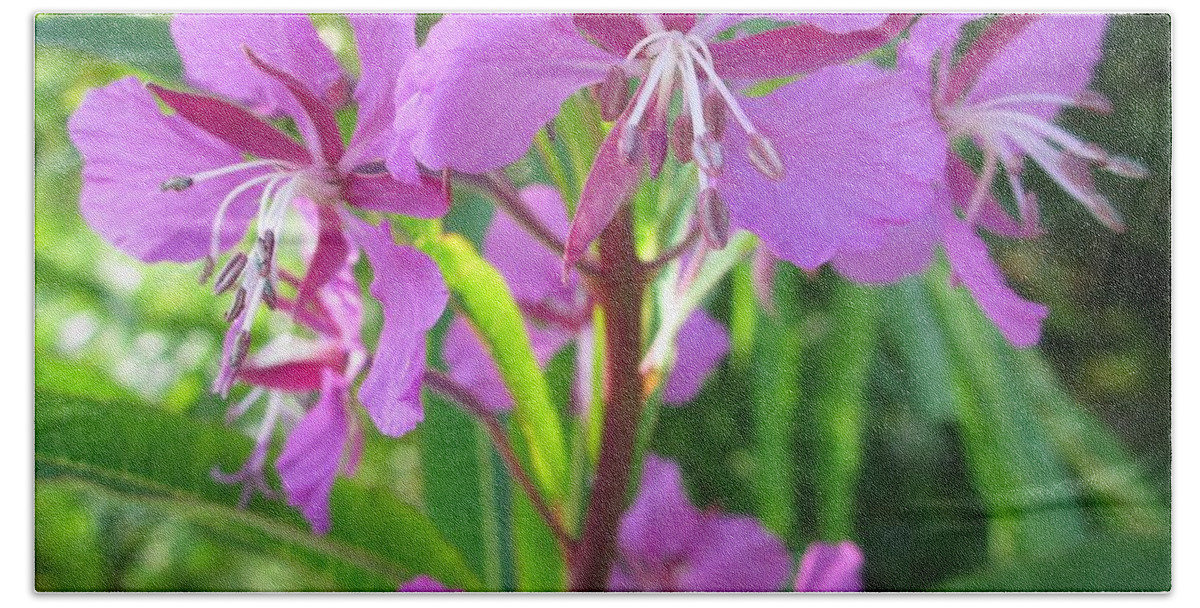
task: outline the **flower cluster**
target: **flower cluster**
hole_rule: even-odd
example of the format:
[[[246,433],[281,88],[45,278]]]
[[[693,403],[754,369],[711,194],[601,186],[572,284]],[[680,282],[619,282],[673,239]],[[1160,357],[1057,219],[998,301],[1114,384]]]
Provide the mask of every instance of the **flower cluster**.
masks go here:
[[[574,343],[574,415],[582,416],[613,379],[594,377],[601,283],[648,283],[657,317],[633,325],[658,331],[639,359],[647,396],[677,406],[692,401],[731,347],[726,330],[701,305],[714,284],[752,249],[759,290],[766,293],[772,265],[779,259],[811,272],[828,265],[850,281],[887,284],[926,270],[942,250],[953,274],[1013,346],[1035,345],[1048,310],[1010,289],[979,231],[1018,240],[1039,236],[1038,199],[1022,182],[1027,165],[1035,165],[1104,224],[1120,231],[1121,217],[1091,181],[1093,168],[1133,179],[1147,174],[1141,164],[1084,141],[1054,121],[1064,107],[1110,113],[1112,104],[1089,85],[1102,48],[1107,17],[1097,15],[980,17],[973,15],[444,15],[418,47],[413,15],[349,15],[361,69],[352,76],[323,42],[307,17],[295,15],[180,15],[170,28],[186,70],[186,91],[127,77],[86,94],[68,128],[84,161],[81,212],[89,224],[113,246],[145,262],[201,262],[201,282],[230,297],[228,326],[213,392],[245,392],[229,409],[228,423],[256,414],[254,451],[236,474],[213,470],[217,481],[243,484],[243,504],[257,492],[273,495],[268,462],[276,435],[286,436],[273,464],[285,497],[321,534],[331,529],[330,498],[337,476],[354,474],[364,443],[363,415],[383,436],[402,436],[422,422],[421,392],[425,378],[478,405],[470,411],[490,420],[512,409],[514,400],[472,318],[458,313],[448,324],[441,350],[445,374],[427,370],[427,337],[448,307],[449,291],[435,262],[392,231],[392,219],[433,220],[449,211],[452,182],[485,187],[499,208],[482,241],[482,256],[505,279],[541,366]],[[853,543],[811,545],[799,561],[752,517],[698,509],[688,500],[677,464],[647,453],[639,493],[620,520],[608,587],[621,590],[861,590],[862,554]],[[514,185],[504,169],[527,156],[538,134],[552,128],[563,104],[582,93],[597,143],[572,201],[566,191],[535,181]],[[638,241],[637,272],[614,278],[592,246],[668,167],[680,178],[661,183],[682,204]],[[364,292],[355,274],[361,253],[373,276],[368,291],[384,311],[378,336],[364,336]],[[438,590],[442,584],[425,576],[404,585],[407,590]],[[265,313],[287,320],[283,325],[260,322]]]

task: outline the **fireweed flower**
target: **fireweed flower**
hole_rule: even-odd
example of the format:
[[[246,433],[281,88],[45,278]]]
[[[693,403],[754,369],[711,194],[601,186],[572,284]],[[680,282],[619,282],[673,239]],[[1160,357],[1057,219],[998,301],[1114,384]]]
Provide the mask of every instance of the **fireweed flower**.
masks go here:
[[[794,587],[796,591],[807,592],[855,592],[863,590],[861,570],[864,562],[864,557],[860,548],[852,542],[844,541],[835,545],[820,542],[814,543],[808,547],[803,556],[798,570]]]
[[[590,171],[567,240],[566,265],[580,258],[636,187],[645,163],[655,175],[669,150],[697,167],[696,220],[710,247],[722,247],[731,221],[760,235],[778,256],[810,269],[820,265],[842,248],[863,249],[879,244],[887,225],[908,220],[924,211],[927,201],[913,191],[942,161],[927,154],[926,137],[940,137],[935,128],[912,124],[921,101],[905,89],[884,89],[873,66],[819,70],[875,49],[903,29],[910,19],[899,15],[788,15],[781,18],[804,21],[758,34],[723,40],[720,35],[751,15],[576,15],[449,15],[434,27],[401,87],[397,126],[411,135],[411,150],[426,166],[481,173],[522,157],[536,132],[557,114],[561,103],[578,89],[597,84],[603,117],[615,121]],[[807,73],[814,75],[755,100],[743,95],[739,88],[754,81]],[[632,97],[627,93],[630,78],[640,81]],[[672,121],[670,108],[677,99],[680,110]]]
[[[610,579],[609,589],[619,591],[781,591],[791,572],[791,560],[782,542],[767,531],[751,517],[697,509],[690,501],[683,486],[680,468],[673,462],[648,453],[645,460],[639,495],[621,519],[618,535],[618,555]]]
[[[833,264],[844,275],[863,282],[890,282],[928,267],[938,244],[944,248],[955,279],[963,284],[1002,333],[1015,346],[1031,346],[1039,341],[1042,321],[1049,312],[1045,306],[1025,300],[1009,288],[975,228],[1012,238],[1028,238],[1040,233],[1036,198],[1022,186],[1021,175],[1028,158],[1042,168],[1056,183],[1108,227],[1122,229],[1118,214],[1092,184],[1092,166],[1126,177],[1143,177],[1146,170],[1135,161],[1111,154],[1075,136],[1053,122],[1062,109],[1070,106],[1107,114],[1112,108],[1103,95],[1088,88],[1094,67],[1100,59],[1107,17],[1100,15],[1004,16],[994,20],[956,63],[951,56],[963,25],[975,17],[963,15],[935,15],[920,18],[899,50],[899,73],[930,102],[930,110],[948,137],[968,139],[983,152],[983,165],[978,175],[958,156],[951,154],[937,184],[935,203],[926,217],[892,228],[887,240],[875,251],[841,253]],[[1013,195],[1020,220],[1015,222],[991,193],[1002,171]]]
[[[291,15],[182,15],[175,18],[171,28],[191,81],[239,102],[168,89],[127,78],[89,93],[70,121],[69,131],[84,160],[81,212],[94,229],[120,249],[146,262],[205,260],[205,280],[215,271],[219,255],[241,240],[253,221],[256,235],[248,251],[234,253],[216,275],[215,290],[235,292],[228,316],[237,339],[223,361],[223,372],[215,388],[223,395],[250,345],[250,330],[261,303],[271,307],[278,296],[279,271],[275,251],[294,201],[316,202],[319,225],[317,249],[297,290],[297,309],[304,309],[347,257],[352,246],[345,237],[343,205],[433,218],[446,212],[448,202],[438,180],[416,178],[402,182],[388,175],[380,161],[391,146],[392,96],[396,73],[415,47],[412,16],[350,16],[358,38],[364,72],[354,93],[359,109],[358,128],[344,147],[330,100],[340,98],[346,78],[306,17]],[[250,110],[292,118],[305,138],[304,146]],[[169,116],[160,113],[154,96],[176,112]]]
[[[591,394],[594,332],[592,321],[593,305],[576,276],[564,282],[560,277],[561,259],[543,244],[532,237],[506,215],[497,215],[484,240],[484,255],[505,278],[525,316],[535,356],[542,366],[572,341],[577,344],[575,398],[578,410],[585,407]],[[695,397],[706,378],[730,350],[729,338],[723,326],[701,310],[691,314],[678,337],[678,357],[664,387],[663,402],[680,406]],[[443,345],[443,355],[450,377],[473,394],[490,411],[504,411],[512,408],[512,398],[500,379],[498,370],[469,324],[459,316],[450,326]],[[557,191],[546,185],[531,185],[521,190],[520,195],[527,208],[555,235],[560,237],[568,231],[564,205]]]
[[[282,393],[320,394],[312,409],[300,421],[277,464],[289,502],[299,507],[319,531],[328,528],[327,500],[332,481],[347,438],[357,436],[352,420],[344,415],[350,383],[365,371],[358,397],[381,432],[395,437],[411,430],[422,418],[419,389],[424,367],[425,335],[444,309],[448,295],[435,265],[421,253],[395,244],[388,229],[372,227],[349,213],[345,206],[430,217],[444,214],[448,203],[438,179],[395,180],[380,161],[394,143],[391,131],[395,74],[414,48],[413,16],[350,16],[362,60],[362,76],[354,90],[359,126],[344,147],[331,105],[345,97],[346,78],[306,17],[283,15],[177,16],[171,27],[190,81],[238,102],[171,90],[127,78],[88,93],[68,125],[71,136],[84,159],[81,211],[89,224],[116,247],[146,262],[206,260],[205,279],[214,271],[219,255],[241,241],[254,222],[252,246],[231,256],[214,280],[217,292],[234,291],[220,371],[213,388],[224,396],[237,380],[255,387],[246,401],[231,408],[233,418],[263,396],[269,401],[254,452],[243,471],[228,478],[259,489],[270,436],[284,409]],[[357,313],[332,313],[326,297],[350,298],[350,286],[335,283],[360,247],[376,272],[371,292],[383,303],[383,328],[369,371],[357,335]],[[298,325],[319,336],[314,344],[270,345],[251,358],[250,330],[261,304],[287,311]],[[294,240],[313,241],[301,279],[282,268],[277,249],[295,214],[316,235]],[[264,116],[285,116],[294,120],[305,146],[265,121]],[[282,283],[294,288],[295,298],[287,298],[277,287]],[[176,112],[164,116],[154,96]]]

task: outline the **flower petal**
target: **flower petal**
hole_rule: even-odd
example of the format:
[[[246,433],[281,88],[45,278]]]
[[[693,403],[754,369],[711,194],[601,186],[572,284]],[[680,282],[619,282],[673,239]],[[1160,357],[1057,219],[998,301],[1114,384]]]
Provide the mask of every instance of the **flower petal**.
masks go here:
[[[878,247],[868,250],[839,252],[830,263],[843,276],[859,283],[872,284],[888,284],[922,272],[933,262],[935,250],[940,243],[940,225],[932,215],[926,215],[907,223],[887,227],[885,238]]]
[[[804,553],[795,583],[795,590],[803,592],[857,592],[863,590],[861,570],[864,562],[863,552],[853,542],[845,541],[835,545],[819,542],[811,544]]]
[[[685,321],[678,334],[675,363],[668,376],[663,394],[664,403],[671,405],[682,405],[693,399],[699,393],[704,381],[730,351],[730,342],[728,332],[723,325],[718,322],[702,309],[698,309]]]
[[[563,261],[564,275],[576,262],[584,257],[590,244],[599,236],[612,220],[618,210],[629,201],[641,177],[642,158],[640,154],[633,162],[626,161],[619,150],[620,135],[632,106],[618,120],[615,126],[602,143],[581,192],[580,201],[567,236]]]
[[[298,311],[306,309],[311,302],[318,298],[323,289],[336,275],[344,269],[351,254],[350,244],[343,232],[342,221],[337,209],[326,205],[319,205],[318,210],[318,220],[316,248],[308,261],[308,269],[298,288],[295,307]]]
[[[365,252],[375,274],[370,290],[383,306],[383,324],[373,362],[359,390],[359,399],[380,431],[389,436],[403,435],[414,428],[424,417],[420,398],[421,380],[425,369],[426,335],[444,311],[449,295],[440,273],[431,259],[415,249],[395,244],[388,226],[375,227],[346,215],[353,239]]]
[[[530,234],[502,211],[497,212],[484,240],[483,251],[486,259],[493,264],[505,279],[517,300],[526,304],[538,304],[550,298],[565,303],[573,300],[578,281],[563,282],[561,275],[561,262],[557,255]],[[565,205],[556,189],[547,185],[535,184],[522,189],[519,194],[527,209],[555,236],[561,238],[568,232]]]
[[[648,35],[642,22],[635,14],[587,13],[574,15],[573,19],[576,27],[594,39],[602,46],[615,55],[623,57],[627,55],[637,43]]]
[[[401,586],[398,590],[402,592],[415,592],[420,593],[460,591],[450,589],[438,581],[426,575],[419,575]]]
[[[775,255],[811,271],[841,252],[863,250],[879,246],[886,237],[888,225],[906,222],[926,212],[933,197],[932,185],[943,176],[947,143],[932,115],[929,103],[916,97],[897,74],[868,65],[828,67],[798,82],[787,85],[762,98],[742,100],[746,111],[761,133],[772,139],[785,167],[785,176],[779,181],[768,180],[750,163],[745,134],[739,129],[729,129],[726,135],[726,170],[718,186],[729,207],[733,223],[757,234]]]
[[[1022,93],[1056,94],[1072,98],[1084,91],[1092,77],[1093,70],[1102,57],[1102,46],[1107,24],[1107,16],[1102,14],[1042,15],[1023,27],[1015,27],[1026,23],[1013,16],[1002,18],[989,27],[956,68],[952,84],[960,80],[970,81],[971,71],[978,70],[978,77],[973,88],[967,97],[968,102],[974,103]],[[1048,120],[1054,118],[1060,108],[1057,104],[1041,103],[1009,106]],[[991,39],[988,34],[998,30],[1000,34]],[[1003,26],[1014,23],[1008,30]]]
[[[288,504],[298,509],[311,524],[315,533],[324,535],[330,528],[329,498],[349,439],[350,423],[347,407],[349,383],[338,374],[327,370],[324,375],[321,396],[317,403],[292,430],[276,463]]]
[[[942,214],[942,226],[945,251],[954,275],[968,290],[984,312],[1009,342],[1017,347],[1027,347],[1036,345],[1040,338],[1042,322],[1049,312],[1047,307],[1024,299],[1008,286],[1000,270],[990,257],[986,244],[976,233],[973,227],[959,220],[948,210]]]
[[[397,122],[400,130],[417,129],[411,148],[417,159],[432,169],[451,168],[476,174],[511,163],[526,153],[536,132],[558,113],[562,101],[580,88],[603,80],[610,66],[621,60],[586,41],[568,15],[512,15],[450,14],[436,24],[404,75],[418,91],[398,111]]]
[[[684,489],[680,469],[676,463],[652,454],[646,454],[640,489],[637,498],[622,517],[618,533],[620,560],[634,571],[659,568],[684,556],[702,532],[703,523],[700,512],[690,502]]]
[[[888,16],[878,27],[841,33],[833,32],[811,24],[800,24],[727,41],[715,42],[709,45],[717,72],[724,78],[773,78],[811,72],[823,67],[841,63],[882,46],[902,31],[913,18],[909,15],[892,14]]]
[[[199,182],[182,191],[163,190],[162,185],[169,180],[242,162],[239,151],[180,117],[162,115],[153,97],[134,77],[127,77],[100,89],[90,90],[68,123],[68,133],[84,159],[82,191],[80,197],[81,213],[92,228],[117,248],[143,261],[191,261],[204,257],[209,251],[214,216],[223,198],[239,184],[257,174],[251,171]],[[222,225],[220,248],[226,249],[242,239],[257,207],[255,198],[262,188],[252,188],[232,202]]]
[[[449,209],[449,197],[440,180],[426,176],[419,176],[410,182],[397,180],[387,173],[360,173],[355,172],[347,175],[347,202],[359,208],[388,213],[394,213],[430,219],[443,216]]]
[[[354,30],[361,67],[361,74],[354,92],[354,98],[358,105],[357,124],[343,161],[345,169],[352,169],[354,165],[369,161],[383,159],[396,144],[394,140],[395,100],[399,74],[405,63],[416,50],[415,29],[416,14],[355,14],[346,16]]]
[[[172,19],[171,31],[183,62],[188,81],[198,88],[221,94],[253,108],[258,114],[276,116],[284,114],[296,117],[299,106],[283,85],[265,75],[251,64],[243,50],[248,47],[265,62],[292,75],[309,90],[334,104],[339,103],[328,96],[342,88],[345,75],[333,55],[320,39],[308,16],[295,14],[179,14]]]
[[[487,352],[479,338],[466,320],[460,316],[455,318],[446,333],[442,348],[442,353],[450,378],[466,389],[485,407],[490,411],[495,412],[511,410],[513,403],[512,397],[500,377],[499,371]]]
[[[247,111],[227,102],[210,97],[167,89],[150,83],[149,88],[168,106],[189,122],[244,152],[265,159],[283,160],[303,166],[311,163],[313,159],[304,147],[291,138]]]
[[[702,530],[698,535],[699,543],[690,551],[684,571],[678,578],[678,589],[682,591],[738,592],[769,592],[782,590],[786,583],[791,569],[791,559],[783,543],[752,517],[727,515],[707,515]]]

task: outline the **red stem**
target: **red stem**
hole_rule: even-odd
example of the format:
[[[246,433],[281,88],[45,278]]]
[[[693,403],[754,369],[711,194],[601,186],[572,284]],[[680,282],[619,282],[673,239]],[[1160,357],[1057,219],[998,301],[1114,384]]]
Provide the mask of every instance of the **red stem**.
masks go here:
[[[606,587],[616,551],[615,543],[619,518],[625,508],[638,424],[642,406],[642,383],[638,368],[641,355],[641,320],[645,275],[634,247],[631,208],[626,204],[601,235],[599,241],[600,255],[598,273],[590,278],[590,284],[605,315],[604,420],[598,465],[587,508],[582,535],[571,560],[570,589],[576,591],[599,591]]]

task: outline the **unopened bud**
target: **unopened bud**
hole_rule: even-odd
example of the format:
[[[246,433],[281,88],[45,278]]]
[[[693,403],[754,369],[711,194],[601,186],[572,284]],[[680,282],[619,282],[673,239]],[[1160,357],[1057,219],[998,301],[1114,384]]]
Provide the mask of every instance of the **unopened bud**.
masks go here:
[[[726,103],[723,97],[714,91],[709,93],[704,99],[702,105],[702,111],[706,127],[713,135],[718,140],[723,139],[727,123],[727,110]]]
[[[1113,112],[1113,107],[1111,102],[1102,94],[1096,91],[1090,90],[1084,90],[1076,97],[1076,105],[1081,108],[1102,114],[1109,114]]]
[[[697,213],[703,238],[709,247],[716,250],[722,249],[727,245],[729,238],[730,217],[728,208],[715,187],[707,187],[700,193],[697,205]]]
[[[234,299],[230,309],[226,312],[225,319],[226,321],[231,323],[240,316],[245,307],[247,294],[245,288],[239,288],[235,293]]]
[[[719,173],[723,167],[723,154],[720,142],[714,137],[712,133],[706,133],[698,139],[694,139],[692,153],[698,166],[707,173],[711,175]]]
[[[214,283],[214,292],[219,295],[231,289],[241,275],[247,262],[247,255],[239,251],[227,262],[218,275]]]
[[[599,100],[602,119],[607,122],[615,121],[624,111],[629,101],[630,97],[628,81],[623,70],[617,66],[611,66],[599,89]]]
[[[756,132],[750,134],[747,147],[749,159],[756,169],[769,179],[777,181],[784,177],[784,166],[782,160],[770,140],[762,134]]]
[[[692,123],[689,115],[681,113],[674,122],[672,129],[670,138],[672,150],[679,162],[685,164],[693,160],[692,151],[692,145],[694,137],[694,133]]]
[[[175,176],[161,184],[161,191],[165,192],[169,190],[176,191],[183,191],[189,188],[194,184],[194,180],[190,177],[184,176]]]
[[[216,260],[211,256],[205,256],[204,266],[198,280],[201,285],[205,284],[209,279],[215,270]]]

